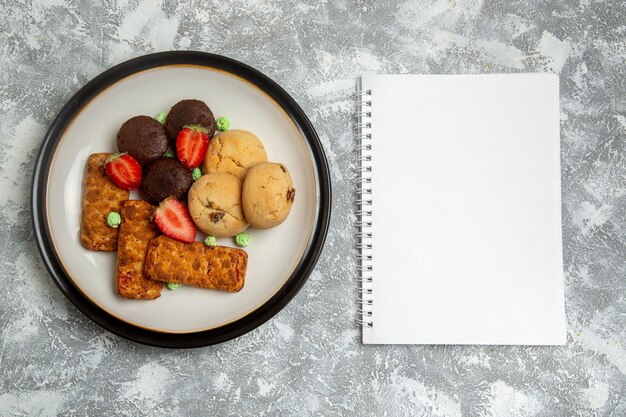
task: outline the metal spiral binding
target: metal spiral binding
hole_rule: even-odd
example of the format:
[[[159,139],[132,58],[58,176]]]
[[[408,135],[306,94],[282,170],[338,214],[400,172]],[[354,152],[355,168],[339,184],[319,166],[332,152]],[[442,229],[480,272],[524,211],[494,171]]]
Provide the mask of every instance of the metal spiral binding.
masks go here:
[[[372,90],[357,91],[357,120],[355,124],[356,136],[358,142],[356,148],[358,177],[357,182],[356,200],[357,206],[356,213],[357,219],[355,223],[357,242],[356,248],[358,252],[357,281],[360,287],[358,301],[360,305],[357,311],[358,315],[357,324],[371,329],[374,325],[373,314],[373,291],[372,244],[372,212],[371,208],[372,200],[372,165],[372,144],[371,140],[372,116],[371,108],[372,104]]]

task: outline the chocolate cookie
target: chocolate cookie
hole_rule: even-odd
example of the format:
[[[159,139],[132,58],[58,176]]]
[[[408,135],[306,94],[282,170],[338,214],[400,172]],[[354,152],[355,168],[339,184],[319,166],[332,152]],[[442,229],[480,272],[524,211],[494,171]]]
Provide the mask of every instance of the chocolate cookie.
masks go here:
[[[180,162],[173,158],[163,158],[152,162],[144,171],[141,187],[144,196],[150,203],[157,204],[169,196],[179,199],[186,195],[193,183],[192,172],[183,166]]]
[[[152,117],[143,116],[136,116],[124,122],[117,134],[117,146],[120,152],[126,152],[135,158],[142,165],[146,165],[161,157],[167,151],[168,145],[168,139],[165,130],[161,124]]]
[[[215,133],[216,123],[213,113],[205,103],[199,100],[191,99],[187,99],[176,103],[169,111],[165,124],[165,130],[172,145],[175,146],[177,136],[181,129],[186,125],[200,125],[208,129],[208,135],[210,140]]]

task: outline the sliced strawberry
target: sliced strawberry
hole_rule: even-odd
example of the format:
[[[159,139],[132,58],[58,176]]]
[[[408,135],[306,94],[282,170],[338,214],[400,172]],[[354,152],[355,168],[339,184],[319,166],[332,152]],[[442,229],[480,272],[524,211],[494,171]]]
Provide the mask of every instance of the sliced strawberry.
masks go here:
[[[142,174],[141,166],[137,160],[126,153],[116,153],[107,158],[104,166],[107,174],[114,183],[121,188],[127,190],[132,190],[137,188],[141,184]]]
[[[202,162],[208,150],[209,143],[208,130],[202,126],[198,125],[186,125],[178,134],[176,142],[176,148],[178,159],[183,165],[189,169],[194,169]]]
[[[154,222],[164,235],[183,242],[188,243],[195,241],[196,235],[196,229],[190,214],[186,206],[181,202],[172,197],[167,197],[155,210],[153,216]]]

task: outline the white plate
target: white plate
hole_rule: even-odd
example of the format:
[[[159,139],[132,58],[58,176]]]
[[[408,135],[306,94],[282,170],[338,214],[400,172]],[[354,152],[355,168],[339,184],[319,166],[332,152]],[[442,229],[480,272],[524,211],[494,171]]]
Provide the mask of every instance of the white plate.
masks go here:
[[[177,335],[205,332],[193,346],[225,340],[221,330],[230,323],[233,338],[243,332],[232,326],[247,317],[259,322],[252,328],[271,317],[279,308],[267,318],[267,304],[279,302],[274,298],[287,286],[289,280],[301,281],[289,298],[293,297],[312,269],[312,264],[302,272],[303,263],[311,263],[311,254],[317,260],[328,222],[330,199],[327,167],[322,153],[320,159],[312,150],[322,151],[317,138],[301,110],[294,104],[298,114],[271,96],[279,93],[292,101],[280,87],[272,84],[273,90],[264,85],[269,79],[259,74],[260,79],[250,79],[247,73],[220,69],[219,60],[233,61],[207,54],[198,54],[206,59],[202,65],[172,64],[165,58],[174,56],[178,63],[188,52],[174,52],[141,57],[136,60],[154,60],[152,68],[134,70],[130,75],[120,77],[121,66],[132,66],[133,60],[109,70],[109,84],[91,97],[68,103],[75,111],[64,129],[49,133],[43,146],[33,184],[33,206],[38,192],[45,192],[45,199],[38,201],[34,216],[41,215],[43,226],[48,226],[49,242],[39,244],[43,253],[52,251],[69,280],[82,295],[105,314],[159,339],[168,333],[175,346],[188,346]],[[289,169],[296,189],[296,197],[289,218],[280,226],[267,230],[248,229],[253,242],[247,249],[249,260],[245,284],[239,293],[227,293],[184,286],[174,291],[164,289],[160,298],[153,300],[128,300],[119,296],[115,289],[116,252],[98,252],[85,250],[80,243],[80,225],[86,162],[89,155],[98,152],[116,152],[116,133],[125,120],[140,114],[153,116],[185,98],[195,98],[207,103],[216,117],[225,116],[232,120],[232,128],[249,130],[257,135],[264,144],[270,161],[281,162]],[[47,180],[40,184],[48,190],[37,190],[38,175],[47,172]],[[219,245],[235,246],[232,238],[218,238]],[[157,340],[144,340],[131,336],[136,341],[160,345],[171,345]],[[52,143],[57,146],[46,155],[46,147]],[[141,198],[138,193],[132,192],[131,199]],[[325,171],[320,185],[320,166]],[[58,282],[54,268],[48,267]],[[124,332],[104,325],[116,333]],[[58,118],[68,119],[62,111]],[[247,71],[255,71],[238,63]],[[205,237],[199,232],[198,241]],[[118,68],[117,77],[111,75]]]

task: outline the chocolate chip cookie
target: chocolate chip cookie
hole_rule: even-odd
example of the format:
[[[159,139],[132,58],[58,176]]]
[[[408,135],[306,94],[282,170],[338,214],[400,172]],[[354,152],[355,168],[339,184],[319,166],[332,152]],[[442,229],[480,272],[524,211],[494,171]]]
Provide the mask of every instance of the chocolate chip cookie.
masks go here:
[[[227,173],[213,173],[202,176],[194,183],[189,191],[188,198],[188,207],[192,218],[197,227],[205,233],[218,237],[225,237],[234,236],[246,230],[249,226],[245,219],[241,205],[242,183],[238,177]]]
[[[251,226],[260,229],[266,229],[274,227],[282,223],[288,216],[295,198],[295,189],[290,175],[287,169],[282,163],[264,162],[253,166],[248,171],[243,184],[242,197],[243,210],[246,219]]]

